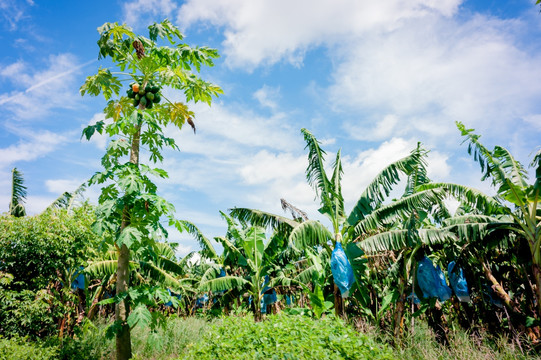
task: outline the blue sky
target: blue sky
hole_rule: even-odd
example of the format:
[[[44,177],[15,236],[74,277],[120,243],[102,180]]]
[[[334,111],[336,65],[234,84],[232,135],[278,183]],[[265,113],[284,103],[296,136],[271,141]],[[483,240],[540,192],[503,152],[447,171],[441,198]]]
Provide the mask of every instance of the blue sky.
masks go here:
[[[107,139],[80,141],[81,129],[102,118],[103,98],[80,97],[78,90],[86,77],[108,63],[97,61],[97,27],[106,22],[124,22],[143,34],[150,23],[167,18],[181,28],[189,44],[216,47],[222,56],[214,68],[205,70],[203,76],[222,86],[225,92],[211,107],[195,104],[197,136],[188,128],[167,131],[180,144],[181,152],[167,151],[164,166],[171,178],[158,184],[162,194],[175,205],[178,218],[193,221],[210,237],[224,234],[225,226],[218,213],[238,205],[282,214],[280,198],[285,199],[318,220],[313,190],[305,182],[306,154],[300,128],[308,128],[323,142],[329,161],[340,147],[344,157],[343,191],[349,211],[366,184],[386,165],[410,152],[420,140],[429,151],[429,174],[433,180],[466,184],[492,193],[488,183],[481,183],[479,168],[467,154],[454,123],[458,120],[477,130],[486,146],[503,145],[526,166],[541,142],[541,15],[533,0],[488,1],[456,0],[364,0],[190,0],[76,1],[0,0],[0,81],[0,104],[2,111],[0,138],[0,211],[7,210],[10,193],[10,171],[14,166],[23,172],[28,191],[27,208],[31,214],[39,213],[64,191],[71,191],[99,170]],[[186,234],[171,233],[171,240],[180,242],[181,255],[198,247]],[[86,195],[94,200],[100,189],[90,189]],[[182,100],[182,95],[170,91],[170,96]]]

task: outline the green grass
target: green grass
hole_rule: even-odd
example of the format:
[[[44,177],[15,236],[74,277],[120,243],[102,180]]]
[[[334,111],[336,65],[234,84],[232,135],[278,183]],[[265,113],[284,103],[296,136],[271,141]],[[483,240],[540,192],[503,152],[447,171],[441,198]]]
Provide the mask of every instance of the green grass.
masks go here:
[[[450,359],[457,359],[480,360],[493,359],[497,360],[528,359],[539,358],[527,353],[527,348],[522,347],[522,349],[515,344],[510,342],[505,338],[501,338],[496,341],[489,341],[487,335],[472,335],[462,330],[453,331],[449,333],[449,346],[445,346],[440,344],[434,340],[434,334],[425,323],[418,323],[415,334],[406,336],[401,346],[397,346],[395,352],[402,360],[433,359],[443,360]]]
[[[416,321],[415,326],[415,333],[405,333],[403,337],[392,349],[396,357],[402,360],[445,360],[449,359],[486,360],[512,360],[541,359],[528,345],[527,341],[523,338],[520,345],[515,341],[511,341],[504,337],[493,339],[485,333],[475,335],[461,329],[450,330],[448,334],[449,344],[445,346],[435,341],[435,334],[424,321]],[[393,336],[382,332],[369,325],[364,325],[362,331],[384,343],[393,343]]]
[[[132,346],[134,359],[266,359],[391,359],[410,360],[425,359],[512,360],[541,359],[530,350],[525,341],[520,345],[505,338],[493,340],[486,334],[474,336],[460,329],[449,332],[449,346],[443,346],[434,340],[434,334],[423,321],[415,322],[415,334],[406,334],[399,344],[392,348],[393,338],[369,325],[361,325],[361,333],[354,331],[352,327],[332,318],[317,320],[306,317],[281,314],[270,316],[262,323],[254,323],[253,317],[226,317],[209,321],[198,317],[183,318],[172,316],[167,319],[166,328],[153,333],[148,329],[136,327],[132,332]],[[0,337],[0,359],[21,360],[55,360],[59,359],[96,360],[114,360],[115,341],[106,337],[107,324],[103,322],[85,324],[74,339],[66,339],[62,345],[55,338],[38,343],[19,337],[9,339]]]
[[[132,352],[135,359],[156,360],[177,358],[182,355],[188,344],[198,340],[209,326],[209,322],[200,318],[191,317],[186,319],[175,316],[170,316],[165,325],[165,329],[160,328],[155,332],[151,332],[150,329],[139,327],[134,328],[131,333],[132,345]],[[73,340],[65,342],[61,352],[64,359],[96,360],[100,359],[109,360],[115,359],[115,340],[106,338],[107,323],[101,323],[94,325],[85,325],[80,335]]]

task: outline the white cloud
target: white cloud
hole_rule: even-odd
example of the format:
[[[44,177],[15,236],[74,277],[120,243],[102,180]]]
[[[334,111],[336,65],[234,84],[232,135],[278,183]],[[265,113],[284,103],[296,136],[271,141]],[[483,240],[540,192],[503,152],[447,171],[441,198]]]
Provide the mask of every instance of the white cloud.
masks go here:
[[[22,134],[27,140],[21,140],[17,143],[4,148],[0,148],[0,169],[19,161],[31,161],[47,155],[49,153],[57,149],[58,145],[67,140],[63,135],[54,133],[47,131],[41,131],[37,133],[26,132]]]
[[[176,3],[171,0],[137,0],[133,1],[128,1],[123,4],[124,22],[128,25],[136,28],[140,28],[138,24],[142,23],[146,26],[149,22],[160,21],[165,17],[170,17],[172,13],[177,7]]]
[[[343,157],[343,167],[344,173],[342,183],[342,189],[346,211],[350,211],[361,194],[369,183],[387,166],[393,162],[408,155],[416,146],[415,140],[407,140],[400,138],[393,138],[388,141],[383,142],[379,147],[363,151],[358,154],[353,158],[347,155]]]
[[[243,179],[246,184],[262,184],[270,182],[277,179],[289,179],[303,173],[306,166],[306,156],[296,157],[289,153],[270,153],[266,150],[262,150],[250,158],[250,162],[243,165],[239,171]]]
[[[257,90],[254,94],[254,98],[258,100],[263,107],[267,107],[273,110],[278,109],[278,102],[280,95],[280,87],[272,87],[265,85],[263,87]]]
[[[385,116],[382,120],[376,122],[375,125],[366,127],[362,125],[360,125],[349,123],[345,125],[348,132],[352,138],[357,140],[374,141],[379,141],[389,139],[392,135],[400,119],[395,115],[390,114]]]
[[[329,91],[331,102],[339,111],[357,111],[370,115],[364,123],[354,125],[369,128],[369,123],[390,113],[401,120],[395,124],[395,133],[408,134],[419,133],[450,141],[457,141],[448,133],[457,133],[453,121],[460,120],[486,134],[490,131],[504,133],[517,130],[511,120],[537,113],[539,109],[538,100],[541,96],[541,53],[522,50],[520,38],[529,28],[527,24],[517,20],[501,20],[478,15],[463,23],[456,20],[433,16],[406,22],[396,31],[375,33],[363,37],[344,48]],[[369,134],[383,138],[393,135],[379,131],[378,126]]]
[[[72,192],[76,190],[86,179],[51,179],[45,181],[46,188],[49,192],[60,195],[66,192]]]
[[[12,31],[17,30],[19,22],[28,16],[27,14],[28,6],[33,6],[34,2],[31,0],[22,1],[20,0],[0,0],[0,13],[2,16],[1,20],[8,25],[9,30]]]
[[[431,151],[428,155],[428,159],[427,174],[430,179],[435,182],[444,182],[449,176],[451,171],[451,167],[448,163],[449,156],[440,152],[436,151]]]
[[[536,131],[541,131],[541,114],[534,114],[532,115],[528,115],[524,116],[523,120],[530,126],[534,127]]]
[[[248,148],[262,147],[285,151],[299,148],[301,138],[295,135],[298,130],[291,126],[286,113],[276,113],[269,117],[262,116],[250,110],[246,110],[243,106],[233,104],[226,106],[216,103],[210,108],[205,105],[198,104],[191,107],[196,114],[195,121],[198,130],[195,137],[191,131],[186,131],[189,127],[180,132],[172,128],[168,130],[168,135],[177,137],[181,151],[198,154],[203,154],[212,157],[220,157],[226,154],[233,155],[244,152]]]
[[[406,2],[395,0],[366,1],[346,0],[327,1],[323,0],[300,0],[296,1],[278,0],[264,0],[260,1],[244,0],[223,1],[219,0],[188,0],[180,9],[177,22],[192,25],[198,22],[206,22],[218,27],[223,27],[225,39],[223,44],[228,63],[233,66],[251,68],[255,67],[263,63],[272,64],[284,59],[292,64],[300,65],[307,49],[323,43],[331,44],[349,39],[352,34],[361,34],[367,31],[396,28],[402,20],[413,18],[417,19],[435,13],[450,16],[456,12],[461,0],[411,0]]]
[[[12,113],[19,119],[28,120],[42,118],[50,113],[52,108],[75,109],[81,100],[76,83],[77,75],[81,68],[95,61],[79,64],[73,55],[69,54],[50,55],[47,60],[48,68],[36,71],[30,64],[23,62],[17,62],[6,66],[0,73],[0,78],[8,80],[19,90],[15,90],[8,94],[0,94],[0,105]]]
[[[33,215],[38,214],[42,212],[56,200],[57,196],[38,196],[28,195],[25,205],[25,209],[28,215]]]

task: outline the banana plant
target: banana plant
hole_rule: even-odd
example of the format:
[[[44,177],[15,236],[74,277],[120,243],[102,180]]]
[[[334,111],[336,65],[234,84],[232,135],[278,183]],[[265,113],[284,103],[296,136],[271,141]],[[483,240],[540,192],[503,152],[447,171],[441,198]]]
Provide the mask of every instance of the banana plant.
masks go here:
[[[133,277],[133,283],[152,286],[158,296],[158,300],[164,303],[171,301],[175,306],[179,305],[178,299],[166,295],[168,289],[178,294],[189,296],[196,293],[194,286],[195,280],[187,271],[186,261],[189,256],[177,262],[173,248],[167,243],[156,242],[151,249],[146,249],[135,254],[134,258],[130,260],[129,266]],[[103,304],[101,301],[106,289],[110,289],[115,284],[118,259],[118,253],[112,247],[92,262],[84,269],[84,273],[92,279],[97,279],[99,284],[89,296],[87,303],[90,304],[88,311],[89,317],[94,314],[98,305]]]
[[[8,213],[12,216],[17,217],[22,217],[26,215],[24,204],[27,193],[27,189],[24,183],[24,179],[22,173],[16,168],[12,168],[12,191],[10,200]]]
[[[511,229],[520,237],[526,239],[531,254],[532,272],[536,287],[537,308],[538,316],[541,316],[541,207],[540,203],[541,187],[541,150],[534,155],[530,165],[535,171],[535,180],[529,185],[527,171],[521,163],[515,159],[509,151],[503,147],[497,146],[490,150],[483,146],[479,140],[481,136],[475,134],[473,129],[467,129],[464,124],[457,121],[456,125],[468,146],[468,152],[480,166],[483,173],[482,180],[491,180],[492,185],[497,189],[497,197],[505,214],[511,217],[515,226]]]
[[[66,209],[69,214],[75,206],[84,203],[84,198],[83,194],[87,188],[87,183],[85,182],[72,192],[67,192],[67,191],[63,193],[48,206],[46,210],[55,209]]]
[[[320,143],[308,129],[301,129],[308,151],[308,166],[306,170],[307,181],[314,189],[321,205],[319,212],[326,216],[331,224],[331,229],[327,229],[322,223],[313,220],[298,222],[275,215],[255,210],[245,209],[233,209],[232,215],[245,221],[262,226],[268,226],[276,230],[284,230],[291,247],[301,251],[306,248],[322,246],[330,255],[337,242],[342,243],[354,271],[355,281],[352,291],[366,309],[369,302],[368,294],[361,285],[366,267],[363,251],[355,241],[371,234],[382,232],[410,213],[412,209],[430,209],[435,202],[440,201],[443,190],[429,189],[415,193],[411,191],[414,185],[408,184],[404,198],[384,205],[394,187],[403,175],[416,179],[416,183],[422,182],[426,174],[426,151],[419,145],[407,156],[387,166],[374,178],[363,192],[349,214],[345,212],[341,183],[343,173],[341,151],[337,151],[330,178],[325,169],[325,151],[320,147]],[[337,315],[344,316],[344,305],[338,289],[335,285],[333,293],[335,298],[335,311]]]
[[[249,295],[252,299],[255,321],[261,321],[261,302],[266,281],[266,276],[270,277],[272,286],[279,285],[279,281],[273,280],[273,276],[279,268],[274,262],[282,249],[278,245],[280,241],[275,235],[267,241],[264,227],[246,226],[239,228],[233,219],[222,213],[228,224],[228,232],[226,236],[214,238],[224,246],[224,258],[231,260],[243,268],[242,272],[238,271],[233,275],[227,274],[221,277],[205,276],[201,279],[199,290],[216,292],[237,289],[242,293]]]

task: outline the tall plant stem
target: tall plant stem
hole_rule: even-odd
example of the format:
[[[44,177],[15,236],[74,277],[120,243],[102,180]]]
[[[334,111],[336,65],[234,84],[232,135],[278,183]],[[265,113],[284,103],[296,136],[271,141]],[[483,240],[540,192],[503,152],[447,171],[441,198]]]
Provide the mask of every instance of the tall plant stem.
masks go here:
[[[115,305],[115,317],[120,326],[116,336],[116,344],[117,360],[126,360],[132,357],[130,328],[127,322],[130,310],[128,300],[129,299],[125,298]],[[117,279],[116,288],[116,294],[117,296],[128,291],[129,285],[129,272],[130,250],[124,243],[118,249],[118,258],[116,275]],[[132,139],[130,154],[130,162],[135,165],[139,165],[140,135],[141,128],[140,124],[136,126],[136,130]],[[130,208],[126,205],[123,212],[121,227],[121,233],[130,223]]]

